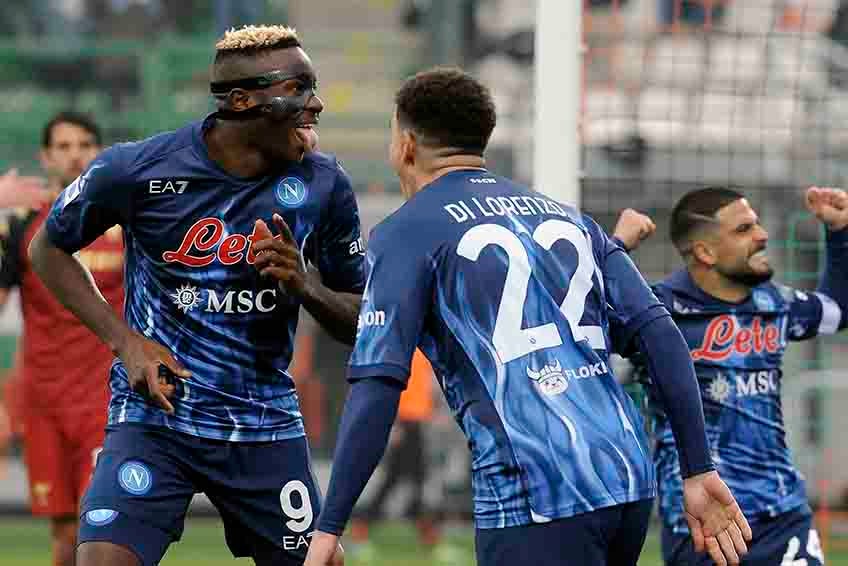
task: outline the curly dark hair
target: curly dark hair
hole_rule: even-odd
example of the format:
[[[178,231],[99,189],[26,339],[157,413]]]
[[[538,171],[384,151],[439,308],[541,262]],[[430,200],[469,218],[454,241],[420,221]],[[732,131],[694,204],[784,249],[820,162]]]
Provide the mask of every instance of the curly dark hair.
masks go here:
[[[459,152],[482,155],[496,124],[496,109],[488,88],[468,74],[457,68],[436,68],[418,73],[405,82],[395,96],[398,123],[403,128],[412,130],[421,137],[422,143],[434,147],[449,148]]]

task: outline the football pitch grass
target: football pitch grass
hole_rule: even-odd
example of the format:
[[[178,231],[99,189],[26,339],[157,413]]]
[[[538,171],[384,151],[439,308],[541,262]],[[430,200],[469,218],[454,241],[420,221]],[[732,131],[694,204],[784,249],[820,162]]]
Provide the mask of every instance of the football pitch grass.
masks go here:
[[[373,545],[370,549],[347,553],[346,566],[473,566],[473,534],[469,527],[446,533],[445,542],[434,551],[425,550],[417,543],[415,533],[411,526],[402,522],[389,522],[378,526],[372,530]],[[220,566],[231,564],[248,566],[253,563],[247,559],[235,560],[231,556],[224,542],[222,526],[218,520],[206,518],[191,518],[187,523],[182,542],[172,546],[161,566]],[[0,566],[49,566],[49,534],[46,522],[19,517],[0,518]],[[661,566],[657,530],[652,530],[639,562],[640,566]],[[828,566],[848,566],[848,552],[828,551],[827,562]]]

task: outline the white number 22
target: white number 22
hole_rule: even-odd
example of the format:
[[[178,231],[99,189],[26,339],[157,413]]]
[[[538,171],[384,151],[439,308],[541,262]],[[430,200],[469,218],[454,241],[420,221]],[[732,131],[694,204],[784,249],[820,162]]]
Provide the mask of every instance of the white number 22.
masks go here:
[[[483,224],[474,227],[464,234],[457,247],[458,254],[472,261],[477,261],[482,250],[493,244],[504,250],[508,259],[506,279],[494,327],[492,341],[500,360],[504,364],[538,350],[561,345],[562,339],[554,322],[525,329],[521,328],[528,287],[531,275],[531,267],[526,249],[517,235],[499,224]],[[541,223],[533,232],[533,240],[548,252],[558,240],[566,240],[574,246],[577,252],[578,264],[559,309],[568,322],[575,341],[587,340],[593,349],[604,349],[606,344],[601,327],[594,325],[579,325],[585,310],[586,298],[593,285],[592,279],[596,266],[588,234],[584,234],[576,225],[564,221],[552,219]]]

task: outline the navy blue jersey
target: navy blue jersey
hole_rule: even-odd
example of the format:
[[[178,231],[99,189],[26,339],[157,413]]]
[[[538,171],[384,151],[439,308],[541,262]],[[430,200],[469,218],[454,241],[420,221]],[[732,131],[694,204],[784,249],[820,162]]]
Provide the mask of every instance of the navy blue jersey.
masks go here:
[[[166,346],[193,375],[179,386],[172,417],[129,390],[125,368],[116,360],[111,373],[110,423],[137,422],[159,425],[197,436],[235,441],[262,441],[302,436],[303,426],[293,382],[288,373],[300,302],[282,292],[273,280],[260,277],[253,265],[255,258],[251,250],[255,219],[263,219],[273,230],[272,213],[279,212],[291,229],[306,259],[318,267],[325,285],[336,291],[361,292],[365,279],[358,212],[349,177],[331,155],[308,153],[301,163],[287,164],[276,173],[248,179],[232,177],[210,159],[202,135],[215,119],[211,118],[137,143],[118,144],[104,151],[59,197],[46,223],[50,242],[68,252],[76,252],[116,223],[124,228],[126,251],[126,320],[130,327],[147,337]]]
[[[723,480],[727,483],[748,519],[755,522],[758,517],[774,516],[806,504],[804,479],[794,466],[787,446],[780,398],[783,354],[789,340],[802,340],[837,331],[842,311],[831,298],[821,293],[800,291],[771,283],[756,286],[747,300],[738,304],[727,303],[706,294],[695,285],[687,271],[681,270],[654,286],[655,292],[671,312],[689,347],[701,390],[708,437],[714,461]],[[688,532],[682,505],[682,481],[673,437],[664,413],[655,401],[653,410],[656,435],[655,457],[660,491],[660,511],[666,527],[678,533]]]
[[[384,376],[406,381],[415,347],[420,347],[432,364],[448,402],[471,448],[476,523],[479,528],[495,528],[541,522],[654,496],[654,475],[640,415],[611,372],[608,355],[611,324],[630,334],[654,318],[667,315],[622,249],[612,243],[594,221],[525,187],[478,169],[448,173],[422,190],[372,231],[367,257],[371,268],[359,320],[359,334],[350,362],[350,379]],[[624,255],[624,273],[605,270],[611,254]]]

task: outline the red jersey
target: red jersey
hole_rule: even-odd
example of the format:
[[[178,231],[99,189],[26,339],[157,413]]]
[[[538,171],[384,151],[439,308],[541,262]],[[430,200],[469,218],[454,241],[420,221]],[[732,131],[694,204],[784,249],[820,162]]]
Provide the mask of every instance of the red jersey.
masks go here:
[[[0,226],[0,288],[19,287],[23,318],[22,355],[18,358],[23,365],[19,368],[21,405],[46,410],[76,410],[95,409],[105,411],[109,400],[108,377],[114,354],[76,316],[63,307],[32,270],[28,255],[29,243],[48,215],[50,207],[46,206],[42,210],[11,215]],[[124,300],[123,283],[123,240],[120,228],[116,226],[79,253],[78,258],[91,272],[101,293],[117,312],[122,313]]]

